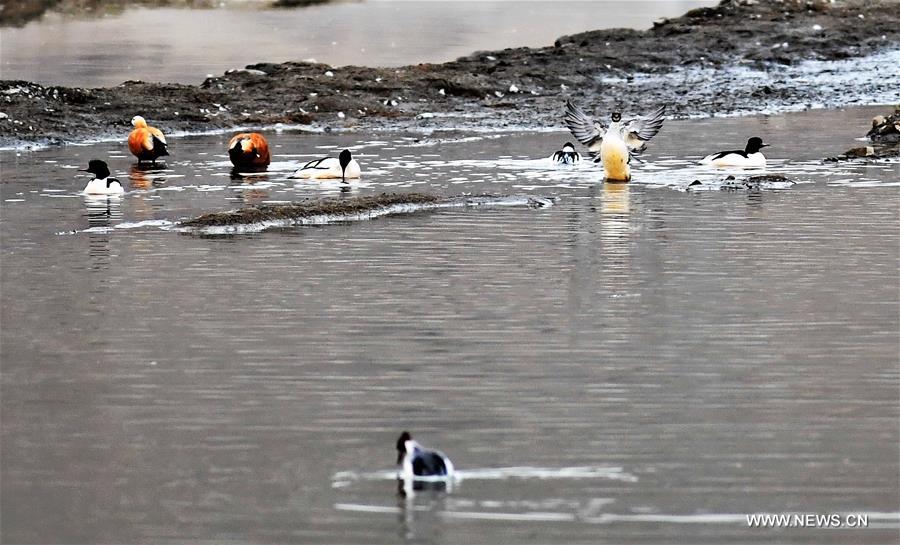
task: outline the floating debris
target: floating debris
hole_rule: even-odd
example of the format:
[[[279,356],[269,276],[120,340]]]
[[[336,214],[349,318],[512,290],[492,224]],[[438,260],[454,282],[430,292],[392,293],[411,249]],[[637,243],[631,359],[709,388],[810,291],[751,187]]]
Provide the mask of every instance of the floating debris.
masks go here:
[[[490,206],[518,206],[536,208],[552,206],[556,199],[551,197],[529,196],[494,196],[490,195],[442,197],[420,193],[393,193],[347,198],[311,199],[295,203],[279,204],[264,204],[232,211],[211,213],[180,222],[177,227],[192,233],[211,235],[256,232],[275,227],[286,227],[296,225],[318,225],[372,219],[386,215],[448,208]]]

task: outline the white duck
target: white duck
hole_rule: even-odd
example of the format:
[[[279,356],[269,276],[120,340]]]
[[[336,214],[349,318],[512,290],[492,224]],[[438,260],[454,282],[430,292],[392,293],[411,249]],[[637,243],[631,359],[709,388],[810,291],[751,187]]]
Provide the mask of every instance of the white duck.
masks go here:
[[[761,153],[760,149],[770,145],[763,143],[762,139],[758,137],[753,137],[748,140],[744,150],[739,150],[723,151],[711,154],[701,159],[700,163],[721,167],[731,166],[740,167],[766,167],[766,157]]]
[[[573,144],[569,142],[566,142],[561,150],[555,151],[550,158],[553,163],[560,165],[573,165],[579,163],[581,159],[580,154],[575,149]]]
[[[409,432],[404,431],[398,439],[396,447],[398,452],[397,464],[401,465],[400,478],[407,480],[425,477],[438,478],[452,478],[454,471],[453,463],[441,452],[424,448],[413,439]]]
[[[646,149],[646,142],[658,133],[664,121],[665,104],[647,116],[623,120],[620,112],[614,112],[611,117],[611,122],[608,127],[592,119],[570,101],[567,101],[564,120],[570,131],[580,142],[588,147],[594,162],[599,162],[603,164],[607,182],[626,182],[631,180],[630,162],[633,156],[638,155]]]
[[[335,179],[340,178],[344,183],[348,179],[356,179],[360,178],[361,171],[360,166],[356,160],[352,158],[350,151],[345,149],[340,153],[338,158],[328,157],[314,160],[307,163],[291,175],[292,178],[315,179]]]
[[[95,178],[90,181],[82,192],[89,195],[116,195],[124,193],[124,188],[119,180],[110,176],[110,172],[106,163],[101,160],[94,159],[90,161],[87,169],[80,169],[81,172],[88,172],[94,174]]]

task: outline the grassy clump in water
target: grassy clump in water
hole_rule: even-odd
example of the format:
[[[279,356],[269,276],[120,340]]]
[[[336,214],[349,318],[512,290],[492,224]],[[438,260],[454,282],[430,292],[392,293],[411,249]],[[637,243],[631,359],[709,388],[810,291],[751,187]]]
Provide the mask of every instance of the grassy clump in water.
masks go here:
[[[296,203],[282,204],[266,204],[225,212],[209,213],[180,223],[187,227],[205,227],[260,223],[268,221],[291,220],[328,215],[349,215],[363,213],[394,205],[405,204],[428,204],[437,202],[441,199],[435,196],[419,193],[405,193],[401,194],[384,194],[347,198],[336,198],[317,200],[312,199]]]

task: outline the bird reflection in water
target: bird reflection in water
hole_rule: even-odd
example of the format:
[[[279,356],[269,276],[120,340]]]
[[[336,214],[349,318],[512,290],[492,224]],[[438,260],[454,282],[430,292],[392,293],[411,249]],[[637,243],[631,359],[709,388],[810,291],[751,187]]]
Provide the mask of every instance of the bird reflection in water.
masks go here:
[[[131,189],[146,190],[151,188],[152,186],[150,178],[146,175],[146,167],[136,165],[132,165],[129,174]]]
[[[446,496],[453,490],[452,481],[423,481],[416,479],[404,479],[398,477],[398,489],[399,525],[402,530],[402,538],[407,541],[411,540],[432,542],[444,540],[435,539],[434,532],[439,532],[443,525],[439,524],[438,518],[446,509]]]
[[[628,260],[630,252],[631,227],[630,216],[631,203],[630,198],[630,185],[626,183],[604,182],[601,196],[600,217],[600,231],[599,236],[603,251],[603,268],[612,273],[621,273],[630,267]]]
[[[133,164],[130,169],[129,175],[131,190],[147,190],[151,189],[155,186],[160,186],[164,184],[166,178],[162,177],[153,178],[152,173],[165,170],[165,164],[157,164],[157,166],[153,166],[149,164]]]
[[[121,196],[85,196],[84,201],[86,208],[85,215],[88,219],[89,255],[91,259],[91,270],[105,270],[109,268],[110,256],[110,237],[108,229],[112,227],[112,221],[122,219],[121,204]]]
[[[270,193],[266,187],[254,187],[254,184],[267,181],[268,177],[266,173],[262,172],[258,173],[246,172],[247,171],[240,172],[236,169],[230,170],[230,178],[232,181],[232,186],[239,191],[240,199],[245,205],[256,205],[270,199]]]
[[[229,175],[231,180],[237,182],[254,183],[259,181],[268,179],[265,169],[254,169],[244,168],[240,170],[236,168],[231,168]]]

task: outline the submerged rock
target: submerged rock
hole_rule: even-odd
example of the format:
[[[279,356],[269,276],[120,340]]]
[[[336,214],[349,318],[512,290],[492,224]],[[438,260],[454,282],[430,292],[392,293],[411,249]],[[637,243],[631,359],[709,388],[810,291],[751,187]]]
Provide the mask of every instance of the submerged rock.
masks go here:
[[[871,128],[865,135],[874,145],[854,147],[839,155],[825,158],[824,161],[831,162],[851,161],[874,162],[900,157],[900,106],[897,106],[892,114],[886,116],[880,115],[873,118]]]
[[[456,207],[499,206],[519,206],[531,208],[541,208],[554,205],[556,199],[552,197],[529,196],[494,196],[490,195],[441,197],[422,193],[396,193],[346,198],[312,199],[294,203],[280,204],[266,204],[229,211],[206,214],[180,222],[179,227],[203,234],[225,234],[257,231],[272,227],[306,224],[321,224],[370,219],[390,214],[405,213]]]
[[[900,106],[897,106],[893,113],[887,116],[876,116],[872,122],[872,127],[866,135],[870,141],[885,143],[900,142]]]
[[[724,180],[712,182],[702,182],[699,180],[695,180],[688,185],[687,190],[775,190],[786,189],[796,184],[796,182],[784,176],[776,174],[766,175],[751,176],[739,179],[732,175],[727,176]]]
[[[439,199],[435,196],[418,193],[408,193],[406,194],[385,194],[347,199],[335,199],[309,200],[296,203],[280,204],[265,204],[232,211],[211,213],[181,222],[181,226],[190,227],[219,226],[239,224],[247,224],[278,220],[289,220],[328,215],[334,216],[354,214],[400,203],[411,204],[434,203]]]
[[[869,162],[875,162],[900,157],[900,140],[897,140],[895,144],[891,144],[871,146],[867,146],[852,148],[840,155],[826,158],[826,162],[856,161]]]

